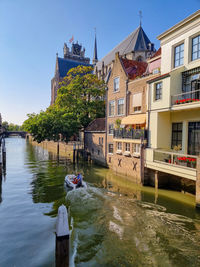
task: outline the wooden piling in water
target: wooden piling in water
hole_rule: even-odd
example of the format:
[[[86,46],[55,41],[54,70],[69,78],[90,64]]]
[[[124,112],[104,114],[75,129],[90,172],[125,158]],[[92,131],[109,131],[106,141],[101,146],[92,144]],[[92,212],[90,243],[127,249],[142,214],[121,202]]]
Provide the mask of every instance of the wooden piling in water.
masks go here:
[[[56,229],[56,267],[68,267],[69,265],[69,233],[68,216],[66,207],[63,205],[61,205],[58,210],[58,215]]]
[[[4,140],[2,144],[2,161],[3,167],[5,170],[6,166],[6,151],[5,140],[3,139]]]

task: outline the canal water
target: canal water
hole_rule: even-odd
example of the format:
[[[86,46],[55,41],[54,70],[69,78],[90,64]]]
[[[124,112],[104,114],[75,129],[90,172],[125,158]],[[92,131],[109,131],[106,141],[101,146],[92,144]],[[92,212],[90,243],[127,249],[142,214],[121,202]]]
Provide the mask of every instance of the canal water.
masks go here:
[[[124,176],[118,176],[110,170],[85,163],[74,166],[66,159],[59,159],[54,155],[38,146],[33,146],[20,138],[7,138],[6,142],[7,152],[7,162],[6,171],[2,178],[0,190],[0,267],[10,267],[55,266],[55,230],[57,211],[59,206],[64,203],[68,207],[71,236],[70,266],[150,266],[200,266],[200,214],[195,210],[194,197],[183,193],[164,190],[154,191],[154,188],[146,187],[141,187],[129,181]],[[80,189],[68,192],[64,185],[65,174],[79,172],[83,173],[87,184],[87,189]]]

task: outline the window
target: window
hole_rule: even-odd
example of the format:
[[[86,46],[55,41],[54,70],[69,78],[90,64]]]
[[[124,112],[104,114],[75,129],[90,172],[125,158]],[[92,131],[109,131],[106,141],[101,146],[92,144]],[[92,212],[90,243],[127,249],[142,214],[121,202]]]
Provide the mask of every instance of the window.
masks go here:
[[[138,94],[134,94],[133,97],[133,108],[134,112],[140,112],[141,111],[142,101],[142,93],[136,93]]]
[[[117,144],[117,150],[122,150],[122,144],[123,143],[119,142]]]
[[[98,150],[98,155],[100,155],[100,150]]]
[[[103,145],[103,137],[99,137],[99,145]]]
[[[108,133],[111,135],[113,135],[114,131],[114,125],[113,124],[109,124],[109,128]]]
[[[125,151],[131,152],[130,151],[130,143],[125,143]]]
[[[115,114],[115,101],[113,100],[109,102],[109,116],[114,116]]]
[[[158,100],[162,98],[162,82],[155,84],[155,100]]]
[[[134,154],[139,154],[140,152],[140,144],[133,144],[133,148]]]
[[[118,108],[117,106],[118,115],[124,115],[124,99],[119,99],[118,102]]]
[[[113,155],[113,144],[108,144],[108,153],[112,153]]]
[[[118,77],[114,79],[114,92],[120,91],[119,90],[119,77]]]
[[[189,122],[188,125],[188,154],[191,155],[199,155],[200,153],[200,122]]]
[[[158,68],[157,68],[153,70],[153,74],[157,74],[160,73],[160,69]]]
[[[172,123],[172,144],[171,146],[173,150],[174,146],[182,146],[182,123]]]
[[[192,39],[192,60],[196,60],[196,59],[200,58],[200,35]]]
[[[174,67],[179,67],[177,66],[183,65],[184,55],[184,44],[183,44],[176,46],[174,49]]]

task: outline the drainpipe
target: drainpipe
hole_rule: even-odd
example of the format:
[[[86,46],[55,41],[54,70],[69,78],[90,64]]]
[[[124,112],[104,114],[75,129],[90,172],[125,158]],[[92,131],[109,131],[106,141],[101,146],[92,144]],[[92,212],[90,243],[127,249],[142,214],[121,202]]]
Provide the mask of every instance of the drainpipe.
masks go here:
[[[128,84],[129,80],[127,78],[126,83],[126,92],[125,105],[126,105],[125,112],[125,116],[128,116],[128,106],[129,108],[128,97],[129,93],[128,88]]]
[[[105,91],[106,89],[105,100],[105,159],[107,165],[107,105],[108,105],[107,101],[108,87],[106,87]]]
[[[151,103],[150,94],[151,96],[150,91],[151,91],[150,88],[150,84],[148,84],[148,92],[147,90],[148,96],[148,108],[147,106],[148,110],[148,121],[147,136],[147,147],[151,147],[150,146],[149,140],[150,142],[149,137],[149,132],[150,118],[150,113]]]

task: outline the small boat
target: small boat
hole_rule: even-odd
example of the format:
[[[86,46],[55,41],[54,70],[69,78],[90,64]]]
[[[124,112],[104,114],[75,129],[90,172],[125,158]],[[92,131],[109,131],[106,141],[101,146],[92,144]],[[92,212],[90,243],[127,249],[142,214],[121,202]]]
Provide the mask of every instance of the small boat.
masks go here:
[[[74,183],[74,180],[77,176],[73,174],[68,174],[67,176],[66,174],[65,181],[66,185],[71,188],[74,189],[76,189],[80,187],[84,187],[86,188],[87,186],[85,182],[84,182],[82,178],[82,181],[77,183],[78,184]]]

